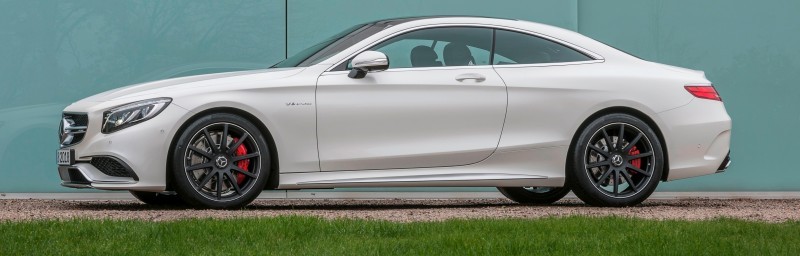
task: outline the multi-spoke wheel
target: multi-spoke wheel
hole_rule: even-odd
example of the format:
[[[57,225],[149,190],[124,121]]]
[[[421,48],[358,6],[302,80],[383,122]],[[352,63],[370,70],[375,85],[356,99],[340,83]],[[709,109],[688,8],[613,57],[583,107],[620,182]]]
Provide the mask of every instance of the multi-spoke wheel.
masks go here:
[[[597,206],[629,206],[638,204],[647,198],[655,189],[661,178],[663,166],[663,153],[660,142],[654,131],[645,123],[636,117],[624,114],[611,114],[597,119],[588,125],[582,132],[576,144],[572,149],[572,162],[568,172],[568,180],[575,194],[586,203]]]
[[[509,199],[522,204],[551,204],[561,199],[570,191],[569,187],[498,187],[498,190]]]
[[[212,114],[194,122],[185,129],[178,142],[173,153],[173,171],[175,184],[179,194],[184,200],[197,207],[210,208],[238,208],[246,205],[256,198],[263,188],[269,171],[269,155],[262,135],[256,127],[245,119],[235,115],[227,114]]]

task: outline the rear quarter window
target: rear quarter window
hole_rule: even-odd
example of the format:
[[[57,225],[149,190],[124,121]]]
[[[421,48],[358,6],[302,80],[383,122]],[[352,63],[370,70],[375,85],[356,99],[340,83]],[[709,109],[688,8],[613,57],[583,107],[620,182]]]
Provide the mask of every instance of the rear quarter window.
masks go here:
[[[522,33],[503,30],[496,30],[494,52],[493,65],[532,64],[576,62],[593,60],[594,59],[578,51],[563,45],[546,39],[531,35]]]

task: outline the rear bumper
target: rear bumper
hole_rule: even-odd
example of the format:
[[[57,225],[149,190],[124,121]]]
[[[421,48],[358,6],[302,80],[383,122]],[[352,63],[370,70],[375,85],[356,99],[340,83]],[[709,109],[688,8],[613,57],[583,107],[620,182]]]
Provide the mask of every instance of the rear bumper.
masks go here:
[[[702,99],[695,99],[687,105],[674,109],[659,113],[660,125],[668,151],[669,171],[667,181],[717,173],[726,169],[730,162],[731,119],[727,113],[722,102]]]

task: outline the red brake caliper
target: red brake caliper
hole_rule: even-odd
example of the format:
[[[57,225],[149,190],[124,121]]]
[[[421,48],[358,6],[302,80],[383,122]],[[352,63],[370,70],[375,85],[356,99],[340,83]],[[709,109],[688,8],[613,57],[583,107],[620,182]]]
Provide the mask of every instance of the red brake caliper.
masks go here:
[[[250,169],[249,168],[250,159],[244,159],[246,160],[241,160],[236,163],[238,167],[246,171]],[[234,153],[237,156],[239,156],[247,154],[247,149],[244,144],[240,144],[236,149]],[[241,173],[237,173],[236,176],[237,181],[238,185],[242,185],[244,181],[245,177],[245,175]],[[234,138],[233,141],[234,143],[238,142],[238,138]]]
[[[630,161],[630,164],[637,168],[641,169],[641,159],[639,158],[640,159],[635,159]],[[630,149],[629,154],[630,155],[638,155],[640,152],[635,145]],[[633,174],[635,173],[630,173]]]

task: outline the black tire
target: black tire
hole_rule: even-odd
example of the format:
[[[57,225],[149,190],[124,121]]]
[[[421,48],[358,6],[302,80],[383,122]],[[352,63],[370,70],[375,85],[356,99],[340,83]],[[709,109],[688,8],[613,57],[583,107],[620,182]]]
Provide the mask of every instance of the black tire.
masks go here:
[[[256,126],[244,118],[236,115],[224,113],[215,113],[201,118],[193,122],[184,129],[178,140],[172,153],[173,179],[176,191],[183,200],[197,208],[226,209],[242,208],[254,200],[262,191],[268,179],[270,170],[270,156],[264,136]]]
[[[664,164],[664,156],[660,140],[651,127],[641,120],[633,116],[625,114],[610,114],[597,118],[584,128],[570,151],[571,157],[567,167],[567,182],[574,193],[583,201],[591,206],[612,207],[621,207],[637,205],[649,197],[656,188],[662,176]]]
[[[146,204],[156,206],[178,206],[185,205],[185,202],[177,195],[172,195],[162,194],[154,192],[129,191],[132,195],[140,201]]]
[[[518,203],[525,204],[544,205],[553,203],[561,199],[570,192],[570,188],[565,186],[566,187],[498,187],[497,189],[505,196],[509,199]]]

